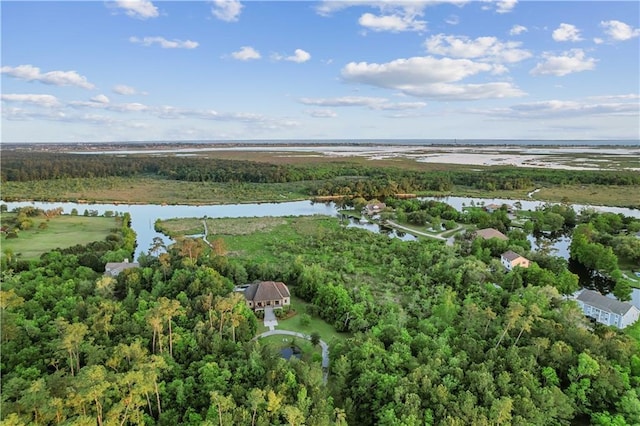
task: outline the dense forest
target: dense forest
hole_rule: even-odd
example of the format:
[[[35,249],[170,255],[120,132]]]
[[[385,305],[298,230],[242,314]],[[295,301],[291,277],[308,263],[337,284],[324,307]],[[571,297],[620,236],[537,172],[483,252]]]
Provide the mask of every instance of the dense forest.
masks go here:
[[[640,175],[632,171],[600,171],[535,169],[504,167],[497,167],[478,169],[457,168],[450,170],[415,170],[340,162],[316,164],[278,165],[259,162],[205,158],[166,156],[126,156],[99,154],[82,154],[37,152],[7,151],[2,153],[0,175],[2,182],[14,181],[18,182],[73,178],[88,178],[152,176],[163,179],[199,182],[222,182],[277,183],[309,181],[309,196],[337,195],[368,198],[383,197],[401,193],[414,193],[426,191],[446,191],[457,185],[485,190],[506,190],[531,188],[537,185],[556,184],[640,185]]]
[[[128,269],[114,278],[102,275],[103,266],[115,254],[131,256],[133,248],[126,218],[116,217],[119,238],[109,237],[110,249],[98,255],[91,246],[52,251],[29,263],[2,257],[2,371],[1,417],[5,425],[44,424],[383,425],[568,425],[573,424],[640,425],[640,343],[619,330],[589,323],[575,303],[563,297],[576,289],[577,277],[567,271],[566,261],[548,254],[538,254],[535,267],[505,273],[492,254],[504,249],[529,250],[521,230],[509,230],[507,242],[480,241],[467,232],[451,247],[432,240],[404,241],[359,229],[342,227],[335,218],[292,218],[271,233],[218,236],[213,249],[200,240],[185,238],[166,248],[160,240],[138,259],[141,267]],[[293,293],[310,304],[308,314],[320,317],[351,337],[331,342],[331,361],[327,385],[319,361],[286,360],[254,338],[259,322],[232,286],[257,280],[286,281]],[[598,244],[622,236],[638,226],[638,221],[588,212],[577,216],[549,207],[533,219],[541,228],[555,224],[556,214],[586,238],[575,247],[576,255],[584,251],[581,244]],[[477,219],[462,218],[442,203],[420,203],[413,200],[387,200],[406,215],[449,220],[493,220],[496,225],[504,221],[503,211],[487,218],[472,210]]]

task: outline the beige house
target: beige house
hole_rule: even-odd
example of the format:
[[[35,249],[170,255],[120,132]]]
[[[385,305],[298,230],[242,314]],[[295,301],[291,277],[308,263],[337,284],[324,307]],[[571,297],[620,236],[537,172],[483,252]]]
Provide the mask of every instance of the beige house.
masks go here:
[[[262,310],[266,307],[281,308],[290,305],[290,294],[289,290],[285,284],[281,282],[268,281],[264,281],[251,284],[245,289],[244,293],[248,307],[254,310]]]
[[[505,267],[509,271],[513,270],[514,267],[518,266],[524,268],[528,268],[530,265],[530,260],[529,260],[513,251],[509,250],[501,255],[501,262]]]
[[[122,262],[112,262],[106,263],[105,267],[105,271],[104,275],[115,277],[119,275],[123,270],[131,268],[136,268],[140,267],[140,264],[136,262],[129,262],[127,258]]]

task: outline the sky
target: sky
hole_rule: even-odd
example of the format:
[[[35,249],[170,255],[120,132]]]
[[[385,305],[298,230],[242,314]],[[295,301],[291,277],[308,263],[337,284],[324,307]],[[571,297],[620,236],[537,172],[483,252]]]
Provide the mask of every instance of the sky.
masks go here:
[[[4,1],[0,2],[1,24],[1,142],[68,142],[250,140],[463,139],[640,140],[640,1],[479,1],[456,0],[402,1],[150,1]]]

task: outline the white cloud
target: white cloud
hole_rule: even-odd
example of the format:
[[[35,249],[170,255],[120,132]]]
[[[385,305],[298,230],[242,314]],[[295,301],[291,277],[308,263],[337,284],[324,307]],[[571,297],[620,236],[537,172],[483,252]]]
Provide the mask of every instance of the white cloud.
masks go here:
[[[38,81],[45,84],[60,86],[74,86],[86,89],[93,89],[95,86],[87,81],[86,77],[80,75],[75,71],[52,71],[44,73],[41,73],[39,68],[31,65],[21,65],[16,67],[4,66],[0,69],[0,73],[9,75],[13,77],[28,81]]]
[[[56,107],[60,106],[60,102],[58,100],[55,96],[46,94],[1,94],[1,101],[29,104],[44,107]]]
[[[431,5],[446,4],[452,4],[460,6],[465,4],[472,0],[322,0],[315,9],[317,13],[323,16],[328,16],[335,12],[354,6],[375,8],[381,10],[394,10],[403,9],[410,12],[421,12],[426,7]]]
[[[109,98],[105,95],[103,94],[101,94],[91,98],[90,100],[93,102],[104,104],[109,104],[110,102]]]
[[[170,49],[194,49],[198,47],[199,43],[194,41],[188,40],[184,41],[176,39],[172,40],[168,40],[163,37],[145,37],[141,39],[137,37],[130,37],[129,40],[132,43],[136,44],[140,44],[144,46],[150,46],[156,44],[163,48]]]
[[[367,29],[378,32],[387,31],[392,32],[415,31],[424,31],[426,28],[426,21],[417,20],[415,16],[407,14],[402,15],[398,14],[377,16],[370,13],[364,13],[359,19],[359,24]]]
[[[483,84],[452,84],[471,76],[484,72],[490,72],[494,70],[493,65],[464,59],[436,58],[429,56],[425,57],[414,57],[406,59],[399,59],[383,64],[361,62],[357,63],[353,62],[346,65],[342,71],[342,77],[347,81],[396,90],[411,96],[456,100],[463,100],[512,97],[525,95],[522,91],[508,82],[494,82]]]
[[[561,23],[557,29],[553,31],[552,36],[553,40],[561,42],[568,41],[575,42],[583,40],[580,36],[580,30],[573,25],[564,23]]]
[[[137,94],[137,90],[134,88],[130,86],[124,85],[115,85],[112,90],[116,93],[122,95],[132,95]]]
[[[513,105],[509,108],[491,109],[474,112],[494,116],[505,116],[514,118],[531,119],[538,119],[542,118],[551,119],[560,119],[569,117],[605,115],[608,116],[636,116],[640,110],[640,104],[636,99],[629,102],[594,102],[590,99],[577,101],[571,100],[551,100]],[[626,99],[618,99],[623,101]]]
[[[314,118],[334,118],[338,116],[337,113],[331,110],[327,109],[323,109],[319,110],[309,110],[304,112]]]
[[[132,17],[142,19],[154,18],[159,16],[159,13],[157,7],[155,7],[151,1],[147,0],[116,0],[115,5],[119,8],[124,9],[126,15]]]
[[[244,46],[238,51],[234,52],[231,54],[234,59],[245,61],[251,60],[260,59],[261,57],[260,53],[252,47],[248,46]]]
[[[510,29],[509,34],[512,35],[518,35],[524,32],[526,32],[528,31],[527,27],[520,25],[515,25]]]
[[[502,14],[511,12],[517,4],[517,0],[498,0],[496,3],[496,12]]]
[[[495,37],[479,37],[475,39],[470,39],[465,36],[458,36],[439,34],[430,37],[425,42],[425,47],[429,53],[459,58],[488,60],[511,63],[518,62],[531,57],[531,53],[525,50],[519,49],[521,42],[501,42]]]
[[[245,7],[237,0],[214,0],[212,3],[212,7],[211,11],[213,16],[221,20],[228,22],[233,22],[238,21],[239,16],[243,7]]]
[[[366,107],[373,110],[400,110],[417,109],[425,107],[427,104],[424,102],[390,102],[387,98],[371,97],[344,96],[346,97],[328,98],[302,98],[298,100],[305,105],[327,106],[336,107],[355,107],[359,106]]]
[[[554,56],[548,52],[543,53],[544,61],[537,64],[535,68],[530,71],[531,75],[547,75],[564,76],[576,72],[580,72],[594,69],[596,64],[596,59],[586,57],[583,49],[573,49],[559,56]]]
[[[635,29],[629,25],[623,22],[615,20],[608,21],[601,21],[600,26],[604,28],[604,32],[608,35],[609,38],[615,41],[624,41],[640,36],[640,29],[636,28]]]
[[[458,25],[460,21],[460,18],[456,15],[450,15],[449,17],[445,19],[445,22],[450,25]]]
[[[296,49],[293,55],[288,56],[284,56],[279,54],[274,54],[271,56],[273,60],[277,60],[278,61],[282,60],[299,63],[302,63],[310,60],[311,56],[309,53],[301,49]]]

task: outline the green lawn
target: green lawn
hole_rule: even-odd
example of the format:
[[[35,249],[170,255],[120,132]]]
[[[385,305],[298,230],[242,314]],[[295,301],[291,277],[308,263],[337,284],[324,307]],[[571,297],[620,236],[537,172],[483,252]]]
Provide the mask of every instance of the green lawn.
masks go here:
[[[291,308],[297,313],[289,318],[284,320],[278,319],[278,325],[275,329],[293,331],[309,335],[315,331],[319,333],[321,339],[330,345],[333,340],[343,340],[352,336],[350,333],[340,333],[336,331],[334,327],[319,317],[311,316],[309,325],[303,326],[301,323],[301,317],[307,310],[308,303],[295,296],[291,296]],[[260,334],[268,330],[263,324],[260,318],[256,334]]]
[[[9,249],[20,259],[28,260],[37,258],[42,254],[57,248],[65,248],[80,244],[86,244],[91,242],[104,240],[112,230],[119,227],[115,218],[62,215],[48,220],[44,217],[33,217],[33,227],[27,230],[18,231],[18,238],[7,239],[3,235],[1,243],[2,251]],[[15,215],[11,213],[3,213],[0,218],[3,225],[8,225]],[[46,228],[40,229],[42,223],[46,223]]]

